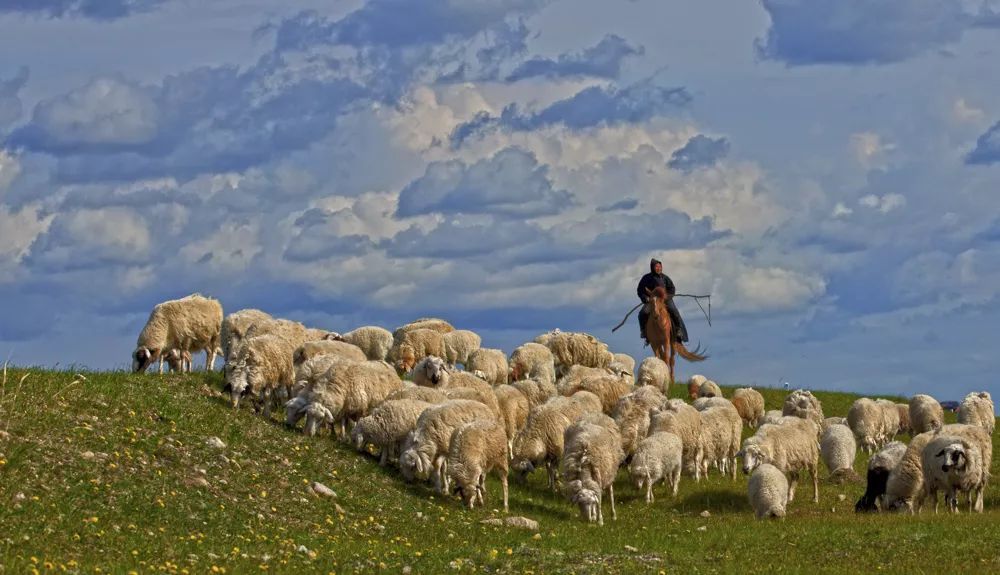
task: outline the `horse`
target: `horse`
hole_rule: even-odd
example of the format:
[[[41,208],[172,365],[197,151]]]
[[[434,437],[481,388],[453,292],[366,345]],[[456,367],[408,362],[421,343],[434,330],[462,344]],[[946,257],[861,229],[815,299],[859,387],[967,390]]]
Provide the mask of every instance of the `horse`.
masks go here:
[[[674,377],[675,355],[679,354],[683,358],[692,362],[704,361],[708,356],[700,353],[700,346],[694,350],[688,350],[682,342],[673,340],[673,328],[667,307],[668,295],[663,287],[657,287],[652,290],[647,288],[648,302],[652,304],[652,309],[646,321],[646,333],[647,339],[656,357],[668,364],[670,385],[674,384]]]

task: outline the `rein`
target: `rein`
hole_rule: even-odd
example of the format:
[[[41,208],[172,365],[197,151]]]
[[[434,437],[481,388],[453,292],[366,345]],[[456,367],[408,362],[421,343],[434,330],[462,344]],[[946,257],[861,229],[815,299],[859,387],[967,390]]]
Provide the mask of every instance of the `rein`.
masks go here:
[[[710,326],[712,325],[711,318],[711,295],[676,294],[670,297],[686,297],[693,298],[698,305]],[[630,310],[619,324],[614,327],[611,331],[614,332],[623,326],[633,312],[644,304],[643,303],[639,303]],[[708,299],[708,304],[707,312],[700,302],[701,299]]]

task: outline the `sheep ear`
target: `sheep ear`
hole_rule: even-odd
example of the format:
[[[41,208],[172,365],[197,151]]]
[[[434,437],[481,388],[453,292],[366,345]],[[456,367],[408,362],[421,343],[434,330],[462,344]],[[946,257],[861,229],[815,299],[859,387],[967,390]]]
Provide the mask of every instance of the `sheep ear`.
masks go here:
[[[935,456],[936,457],[941,457],[945,454],[945,450],[943,448],[942,450],[938,452]]]
[[[739,450],[735,455],[735,457],[740,458],[745,457],[745,455],[746,455],[744,450]]]

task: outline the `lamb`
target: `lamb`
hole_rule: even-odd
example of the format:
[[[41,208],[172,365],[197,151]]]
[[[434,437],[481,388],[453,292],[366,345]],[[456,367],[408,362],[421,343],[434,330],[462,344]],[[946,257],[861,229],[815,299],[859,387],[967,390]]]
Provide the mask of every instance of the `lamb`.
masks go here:
[[[170,372],[181,373],[188,373],[192,371],[192,355],[189,351],[172,348],[164,355],[164,359],[168,365]]]
[[[656,387],[648,386],[639,387],[620,399],[611,414],[618,425],[622,435],[622,447],[627,457],[632,456],[641,441],[648,435],[650,423],[650,410],[662,407],[667,402],[666,398]]]
[[[321,355],[333,355],[345,359],[356,361],[366,361],[367,357],[363,351],[355,345],[340,341],[330,340],[306,341],[296,349],[293,354],[293,365],[298,366],[308,360]]]
[[[434,404],[422,401],[407,399],[391,400],[387,399],[372,410],[370,414],[359,419],[351,433],[351,439],[358,451],[364,451],[368,444],[376,445],[380,452],[379,465],[384,466],[391,460],[398,460],[400,448],[408,433],[414,429],[420,414]]]
[[[743,470],[747,475],[761,463],[771,463],[789,477],[788,502],[793,501],[799,474],[807,469],[812,476],[814,491],[813,501],[819,503],[818,474],[819,446],[813,434],[791,425],[765,425],[758,430],[757,434],[744,440],[742,449],[737,455],[743,458]]]
[[[526,423],[529,411],[529,403],[527,397],[516,388],[509,385],[502,385],[493,389],[499,408],[500,419],[504,426],[508,443],[508,448],[512,453],[513,447],[513,439]]]
[[[418,419],[415,429],[407,436],[400,458],[400,469],[406,479],[432,477],[436,490],[441,493],[448,493],[447,457],[453,433],[461,425],[475,421],[494,421],[495,417],[488,407],[477,401],[461,400],[451,400],[442,404],[433,406],[425,410]]]
[[[530,410],[537,406],[544,403],[549,399],[559,394],[554,384],[533,379],[515,381],[509,385],[519,390],[528,400]]]
[[[958,513],[956,491],[967,492],[970,505],[970,511],[983,512],[983,492],[990,478],[990,466],[992,462],[992,446],[990,436],[979,426],[969,426],[963,433],[964,437],[942,433],[930,441],[924,449],[922,456],[925,496],[932,499],[937,513],[937,491],[942,488],[945,492],[945,498],[951,512]]]
[[[984,391],[970,393],[965,397],[959,406],[956,420],[960,423],[982,426],[988,434],[992,435],[995,425],[994,405],[990,393]]]
[[[416,386],[408,382],[404,382],[403,388],[387,396],[387,400],[409,399],[421,401],[433,404],[437,404],[445,402],[448,398],[442,390],[433,388]]]
[[[299,392],[299,397],[306,397],[311,410],[307,409],[306,431],[307,435],[314,435],[322,423],[334,424],[339,423],[339,437],[347,441],[347,422],[355,422],[366,415],[376,406],[394,392],[402,389],[402,382],[389,364],[383,361],[361,361],[340,360],[334,362],[313,387],[304,389]]]
[[[599,376],[589,376],[569,386],[564,386],[561,390],[562,395],[571,395],[581,390],[590,392],[600,397],[603,412],[610,415],[619,400],[633,389],[630,378],[627,374],[617,375],[606,374]]]
[[[734,407],[730,406],[713,406],[699,412],[702,421],[699,435],[696,459],[696,463],[700,468],[700,473],[707,477],[709,465],[715,464],[723,475],[730,472],[732,480],[736,478],[736,455],[739,451],[742,429],[742,420]]]
[[[328,337],[336,341],[340,341],[352,344],[362,349],[368,360],[386,360],[393,343],[393,335],[387,330],[378,326],[363,326],[343,334],[331,333]]]
[[[700,397],[724,397],[720,388],[713,380],[707,380],[700,385],[698,395]]]
[[[596,521],[603,526],[602,494],[605,489],[609,492],[613,519],[617,518],[614,500],[613,483],[619,467],[624,458],[619,439],[612,431],[603,426],[581,421],[570,426],[565,433],[565,449],[561,460],[560,471],[566,482],[564,493],[572,502],[577,504],[583,517],[589,522]]]
[[[239,353],[231,369],[226,375],[227,388],[230,390],[231,404],[234,409],[238,408],[240,400],[243,396],[251,393],[258,394],[258,401],[262,404],[264,417],[269,420],[273,401],[278,398],[277,392],[279,388],[284,390],[286,396],[290,394],[294,383],[295,371],[292,362],[293,343],[275,334],[253,335],[252,329],[240,347]]]
[[[784,473],[774,465],[763,463],[755,468],[748,483],[748,498],[758,520],[771,517],[782,518],[786,515],[786,509],[789,499],[788,494],[790,490],[789,485]]]
[[[387,360],[394,365],[399,373],[404,373],[411,370],[419,360],[431,355],[444,358],[445,353],[443,333],[432,329],[419,328],[403,332],[398,341],[394,340],[394,343],[387,356]]]
[[[223,358],[227,364],[235,360],[237,352],[247,331],[252,325],[274,319],[271,315],[256,309],[243,309],[226,315],[222,323],[220,336]]]
[[[704,376],[705,375],[697,374],[692,375],[687,384],[688,392],[688,397],[692,400],[696,399],[699,395],[701,387],[709,379]]]
[[[845,425],[838,424],[828,426],[823,433],[820,443],[821,456],[831,475],[831,480],[836,483],[841,483],[845,481],[861,481],[859,477],[853,468],[857,447],[853,433],[849,427]]]
[[[652,386],[660,390],[664,395],[668,395],[671,383],[670,378],[669,368],[666,363],[658,358],[650,356],[644,359],[640,364],[637,382],[638,386]]]
[[[613,360],[613,355],[608,349],[607,345],[590,334],[569,332],[548,333],[543,342],[536,339],[536,343],[543,343],[552,351],[557,371],[564,371],[574,365],[581,365],[591,367],[607,367]]]
[[[682,466],[682,459],[683,447],[680,438],[675,434],[668,432],[657,432],[643,439],[636,448],[629,467],[629,473],[635,484],[637,489],[646,488],[646,503],[654,502],[653,485],[661,480],[669,486],[673,497],[677,496]]]
[[[870,453],[892,440],[898,430],[899,425],[898,412],[894,403],[884,400],[874,401],[867,398],[859,398],[852,405],[848,413],[848,423],[863,450]]]
[[[732,403],[742,419],[748,426],[755,428],[759,426],[763,418],[765,405],[763,396],[757,391],[752,388],[737,388],[733,394]]]
[[[615,363],[621,366],[626,371],[634,376],[636,363],[633,357],[624,353],[613,353],[612,363]]]
[[[885,507],[884,500],[889,474],[899,463],[907,449],[907,445],[897,441],[893,441],[886,445],[870,458],[867,467],[867,483],[865,492],[855,505],[855,512],[872,512],[878,510],[878,505]]]
[[[443,337],[445,352],[444,358],[449,365],[453,367],[457,364],[467,365],[471,354],[480,348],[481,344],[481,336],[474,332],[467,330],[456,330],[444,334]]]
[[[144,372],[153,362],[159,360],[159,374],[163,373],[164,354],[173,349],[190,352],[206,351],[206,371],[213,369],[217,350],[221,344],[222,305],[216,300],[195,293],[184,298],[164,302],[156,305],[151,312],[146,324],[140,333],[132,357],[133,372],[138,373]]]
[[[941,428],[944,424],[944,414],[943,409],[939,402],[929,395],[921,394],[917,394],[912,397],[908,405],[908,411],[911,430],[911,434],[914,435],[930,431],[935,431]]]
[[[701,431],[701,418],[699,412],[681,400],[677,399],[671,399],[660,409],[651,410],[650,434],[662,431],[666,431],[674,433],[681,438],[683,449],[683,460],[684,470],[694,476],[696,481],[700,480],[701,472],[699,462],[698,450]]]
[[[782,414],[786,416],[794,416],[811,420],[816,424],[817,428],[821,428],[824,417],[821,402],[810,392],[806,390],[800,389],[794,391],[787,396],[784,402],[782,410]]]
[[[514,349],[509,360],[509,381],[513,382],[527,378],[550,384],[555,384],[555,376],[554,357],[548,347],[534,342],[528,342]]]
[[[485,506],[485,482],[487,474],[492,471],[499,476],[502,487],[504,512],[508,512],[508,452],[507,435],[502,424],[495,421],[473,421],[457,428],[452,434],[447,460],[447,473],[454,483],[455,489],[469,508],[474,508],[476,501]]]
[[[531,409],[524,427],[514,438],[512,453],[512,468],[517,470],[522,479],[539,465],[545,464],[548,477],[548,487],[556,490],[558,481],[558,463],[562,457],[564,446],[564,433],[567,427],[582,415],[589,412],[601,412],[600,400],[592,394],[581,391],[569,398],[556,397],[541,405]]]
[[[506,355],[500,349],[480,348],[470,354],[466,367],[467,371],[482,371],[485,375],[485,380],[494,386],[499,385],[506,384],[508,376],[508,367]]]

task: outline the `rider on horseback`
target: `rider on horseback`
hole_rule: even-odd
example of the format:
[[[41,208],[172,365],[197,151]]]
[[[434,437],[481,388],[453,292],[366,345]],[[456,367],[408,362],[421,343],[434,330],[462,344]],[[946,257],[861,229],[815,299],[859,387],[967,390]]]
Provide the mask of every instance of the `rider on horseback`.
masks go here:
[[[646,321],[651,311],[648,292],[658,287],[663,287],[670,296],[675,295],[676,289],[670,278],[663,273],[662,262],[656,259],[650,259],[650,273],[645,274],[641,279],[637,288],[637,294],[641,301],[645,304],[640,311],[639,318],[641,337],[646,341]],[[667,302],[667,307],[674,330],[674,340],[687,343],[688,337],[686,327],[671,297]]]

